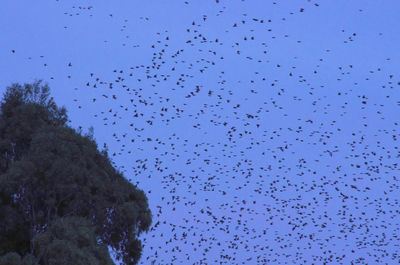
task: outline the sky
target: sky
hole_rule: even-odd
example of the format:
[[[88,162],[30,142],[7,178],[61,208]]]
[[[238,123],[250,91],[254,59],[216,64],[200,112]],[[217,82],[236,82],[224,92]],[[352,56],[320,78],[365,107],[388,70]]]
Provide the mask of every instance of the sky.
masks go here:
[[[140,264],[391,264],[400,262],[400,233],[398,148],[400,111],[400,21],[400,2],[362,0],[310,1],[229,0],[113,1],[3,0],[0,7],[0,93],[13,83],[31,83],[38,79],[49,85],[56,104],[67,107],[71,127],[87,132],[92,125],[100,151],[106,144],[115,167],[147,194],[154,222],[149,232],[141,236],[144,246]]]

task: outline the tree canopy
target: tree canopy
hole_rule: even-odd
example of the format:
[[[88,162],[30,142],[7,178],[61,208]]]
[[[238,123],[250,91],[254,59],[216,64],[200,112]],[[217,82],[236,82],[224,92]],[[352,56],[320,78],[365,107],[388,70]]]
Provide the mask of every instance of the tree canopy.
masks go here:
[[[152,218],[144,192],[133,185],[117,170],[112,165],[107,151],[99,151],[96,143],[90,135],[83,135],[67,125],[68,118],[64,107],[59,108],[50,97],[50,88],[39,81],[32,84],[14,84],[7,88],[0,106],[0,264],[50,265],[67,264],[114,264],[108,252],[108,247],[112,248],[124,264],[137,264],[141,255],[142,245],[138,237],[143,232],[148,231]]]

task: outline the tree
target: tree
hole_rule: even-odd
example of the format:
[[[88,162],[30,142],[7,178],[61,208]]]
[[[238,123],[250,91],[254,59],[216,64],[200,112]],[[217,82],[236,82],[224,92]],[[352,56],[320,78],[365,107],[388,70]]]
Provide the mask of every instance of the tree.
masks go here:
[[[124,264],[136,264],[140,258],[142,246],[138,236],[149,229],[152,219],[145,194],[133,185],[117,170],[113,167],[106,151],[99,152],[92,133],[85,136],[66,125],[68,120],[66,109],[57,107],[50,95],[48,86],[39,81],[32,84],[19,85],[15,84],[7,88],[0,106],[0,264],[52,265],[65,264],[113,264],[106,247],[111,247]]]

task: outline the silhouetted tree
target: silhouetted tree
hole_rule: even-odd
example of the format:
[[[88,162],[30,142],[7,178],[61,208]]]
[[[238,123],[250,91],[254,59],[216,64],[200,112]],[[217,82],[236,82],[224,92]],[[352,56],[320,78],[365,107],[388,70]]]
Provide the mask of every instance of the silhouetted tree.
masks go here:
[[[67,125],[68,119],[65,108],[58,108],[50,96],[49,86],[38,83],[21,85],[15,84],[7,88],[0,106],[0,264],[50,265],[67,264],[113,264],[108,252],[108,245],[117,253],[117,259],[126,264],[136,264],[141,256],[142,244],[137,238],[143,231],[148,231],[152,218],[144,192],[138,189],[113,167],[106,151],[99,152],[91,130],[89,135],[82,135]]]

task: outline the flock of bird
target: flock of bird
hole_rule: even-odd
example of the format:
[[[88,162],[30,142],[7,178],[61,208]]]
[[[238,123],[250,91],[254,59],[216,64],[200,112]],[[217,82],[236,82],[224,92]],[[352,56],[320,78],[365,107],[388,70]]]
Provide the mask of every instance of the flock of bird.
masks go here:
[[[70,19],[98,17],[115,26],[122,39],[109,39],[91,45],[114,45],[115,56],[124,51],[149,55],[138,64],[123,64],[108,71],[110,65],[94,65],[94,70],[83,71],[76,77],[69,72],[81,62],[72,59],[65,62],[66,80],[76,78],[80,85],[67,91],[76,93],[75,101],[66,108],[77,108],[76,117],[82,115],[89,125],[94,125],[96,138],[106,139],[110,157],[129,180],[147,193],[153,216],[153,224],[149,232],[141,236],[144,247],[140,264],[390,264],[400,261],[399,244],[400,221],[399,213],[398,136],[399,78],[394,60],[383,52],[361,62],[359,53],[369,39],[356,31],[352,21],[336,27],[318,25],[325,16],[332,16],[322,2],[305,1],[303,6],[289,7],[277,2],[260,2],[258,6],[250,1],[221,1],[208,1],[207,13],[197,12],[190,22],[183,21],[168,30],[159,22],[151,24],[156,33],[148,32],[150,42],[133,40],[140,28],[132,26],[152,22],[158,14],[124,17],[105,8],[98,15],[96,2],[91,6],[74,6],[63,14]],[[369,18],[364,13],[373,11],[351,6],[353,16],[360,20]],[[196,3],[182,0],[180,11],[169,15],[177,16]],[[378,46],[385,35],[383,30],[370,32]],[[49,81],[53,90],[63,83],[50,75]],[[73,31],[75,27],[66,25],[59,30]],[[312,32],[300,27],[307,24]],[[12,49],[11,54],[16,55],[19,49]],[[49,67],[44,59],[42,67]]]

